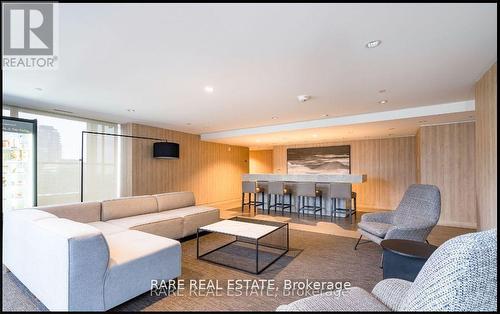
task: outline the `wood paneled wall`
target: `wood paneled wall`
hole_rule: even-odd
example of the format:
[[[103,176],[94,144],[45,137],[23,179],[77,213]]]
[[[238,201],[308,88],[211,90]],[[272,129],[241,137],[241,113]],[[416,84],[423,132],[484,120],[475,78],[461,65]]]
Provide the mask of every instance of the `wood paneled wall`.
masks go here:
[[[483,76],[476,85],[475,94],[476,122],[476,195],[478,218],[478,229],[483,230],[489,229],[497,226],[497,64],[495,63]]]
[[[417,151],[419,151],[418,167],[418,182],[424,184],[432,184],[438,186],[441,192],[441,215],[439,224],[443,225],[472,228],[477,228],[475,196],[475,122],[442,125],[421,127],[417,135]]]
[[[140,140],[134,140],[132,146],[132,164],[131,169],[132,195],[142,195],[178,191],[193,191],[198,204],[214,203],[230,201],[241,199],[241,175],[248,172],[249,149],[245,147],[234,146],[200,141],[200,136],[159,128],[136,124],[131,124],[128,131],[131,135],[166,139],[180,144],[180,158],[176,160],[153,159],[152,154],[152,141]]]
[[[416,183],[416,170],[415,137],[398,137],[400,138],[372,139],[354,141],[334,142],[313,144],[282,146],[275,146],[273,150],[273,165],[274,173],[287,173],[287,148],[310,147],[315,147],[337,145],[351,145],[351,172],[359,174],[367,174],[367,182],[353,185],[353,190],[358,193],[358,204],[360,207],[381,209],[395,209],[409,185]]]
[[[415,137],[404,137],[392,139],[384,139],[380,140],[380,164],[379,162],[380,180],[379,184],[380,192],[380,198],[379,203],[382,208],[395,208],[400,202],[402,197],[409,185],[416,183]]]
[[[249,173],[273,173],[273,150],[257,150],[249,152]]]

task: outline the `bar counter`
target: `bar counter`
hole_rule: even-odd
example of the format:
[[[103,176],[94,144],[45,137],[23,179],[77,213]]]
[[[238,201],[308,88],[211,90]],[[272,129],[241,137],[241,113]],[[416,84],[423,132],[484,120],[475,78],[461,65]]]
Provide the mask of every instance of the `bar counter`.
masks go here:
[[[277,181],[281,181],[285,182],[292,195],[292,206],[296,205],[296,201],[295,184],[301,182],[312,182],[316,183],[316,188],[322,192],[323,198],[323,215],[328,215],[331,211],[332,201],[329,195],[330,183],[345,183],[358,184],[366,182],[367,178],[367,174],[242,174],[242,181],[254,181],[259,182],[259,186],[264,188],[264,191],[267,191],[267,182]],[[339,200],[339,205],[344,208],[351,208],[351,202],[347,202],[344,200]],[[267,204],[268,195],[264,192],[264,202]],[[342,217],[341,213],[338,217]],[[296,213],[296,208],[294,210]]]

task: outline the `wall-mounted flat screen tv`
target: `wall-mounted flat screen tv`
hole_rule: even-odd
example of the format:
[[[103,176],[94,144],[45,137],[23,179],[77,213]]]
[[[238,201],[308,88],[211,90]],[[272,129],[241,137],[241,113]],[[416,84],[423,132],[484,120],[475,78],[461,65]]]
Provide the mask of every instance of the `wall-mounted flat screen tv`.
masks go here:
[[[351,170],[350,159],[350,145],[343,145],[341,146],[313,147],[303,148],[291,148],[287,149],[287,166],[288,174],[350,174]]]

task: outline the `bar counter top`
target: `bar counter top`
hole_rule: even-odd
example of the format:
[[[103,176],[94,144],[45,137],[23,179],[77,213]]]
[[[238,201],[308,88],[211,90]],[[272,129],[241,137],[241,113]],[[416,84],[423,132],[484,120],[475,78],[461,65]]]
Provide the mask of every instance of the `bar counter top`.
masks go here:
[[[307,182],[328,183],[332,182],[353,183],[364,183],[367,179],[367,174],[242,174],[242,181],[275,181],[298,182]]]

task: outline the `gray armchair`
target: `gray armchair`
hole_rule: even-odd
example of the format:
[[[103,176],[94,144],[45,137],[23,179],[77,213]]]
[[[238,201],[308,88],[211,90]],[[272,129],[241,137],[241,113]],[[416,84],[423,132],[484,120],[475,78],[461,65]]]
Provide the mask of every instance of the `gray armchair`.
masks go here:
[[[496,312],[497,308],[497,229],[487,231],[467,234],[452,239],[446,242],[434,252],[425,264],[413,283],[399,279],[386,279],[379,282],[370,293],[360,288],[345,289],[343,294],[322,294],[306,298],[278,307],[277,311],[474,311],[487,311]]]
[[[389,212],[372,213],[364,214],[358,224],[358,230],[361,235],[356,244],[355,250],[360,243],[361,238],[364,236],[370,240],[378,244],[385,239],[405,239],[423,242],[437,223],[440,217],[441,205],[440,190],[435,186],[431,185],[413,184],[408,188],[396,210]]]

